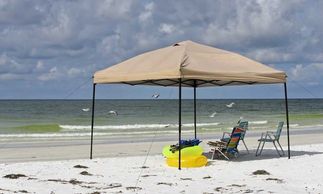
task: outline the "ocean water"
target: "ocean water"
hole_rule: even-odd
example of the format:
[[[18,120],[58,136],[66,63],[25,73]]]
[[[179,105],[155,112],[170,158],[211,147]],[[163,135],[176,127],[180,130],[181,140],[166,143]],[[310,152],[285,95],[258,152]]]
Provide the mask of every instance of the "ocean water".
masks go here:
[[[88,137],[90,134],[91,114],[91,110],[87,111],[81,109],[91,108],[91,100],[0,100],[0,139],[25,138],[69,138]],[[155,134],[155,133],[162,134],[177,133],[178,111],[178,100],[169,100],[156,99],[152,100],[97,100],[95,111],[95,136],[139,136]],[[249,128],[252,130],[265,130],[272,129],[280,121],[285,121],[285,107],[284,100],[280,99],[262,100],[197,100],[197,120],[198,132],[202,133],[218,131],[225,131],[232,128],[237,122],[241,118],[249,121]],[[291,128],[323,127],[323,99],[289,99],[290,123]],[[182,113],[183,133],[191,133],[193,128],[193,100],[183,100],[182,107]],[[227,107],[231,102],[235,103],[231,108]],[[117,115],[108,113],[111,111],[117,111]]]

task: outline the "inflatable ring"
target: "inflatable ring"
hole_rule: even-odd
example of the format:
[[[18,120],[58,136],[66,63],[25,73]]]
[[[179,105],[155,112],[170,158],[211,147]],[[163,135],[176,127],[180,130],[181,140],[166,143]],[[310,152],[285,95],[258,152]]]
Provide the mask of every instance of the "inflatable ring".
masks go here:
[[[181,156],[184,157],[193,157],[200,156],[203,152],[203,151],[202,147],[201,147],[197,145],[197,146],[186,147],[186,148],[181,149]],[[163,155],[167,158],[178,158],[179,153],[177,152],[179,151],[174,152],[170,151],[170,146],[168,145],[163,148]]]
[[[201,167],[206,165],[207,163],[207,158],[203,155],[199,155],[201,156],[189,157],[185,157],[181,158],[181,167],[188,168]],[[167,158],[166,161],[167,165],[173,167],[178,167],[178,162],[179,162],[178,158]]]

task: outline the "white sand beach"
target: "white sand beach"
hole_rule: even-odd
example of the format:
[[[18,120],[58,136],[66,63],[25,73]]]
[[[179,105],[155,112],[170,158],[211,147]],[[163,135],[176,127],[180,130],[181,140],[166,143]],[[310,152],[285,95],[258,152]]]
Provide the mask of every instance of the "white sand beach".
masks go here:
[[[207,166],[199,168],[184,168],[180,170],[167,166],[159,148],[168,142],[154,142],[148,156],[146,152],[151,142],[139,143],[95,145],[94,160],[82,159],[65,160],[75,158],[79,153],[79,158],[85,158],[88,153],[88,145],[78,145],[52,148],[46,147],[41,148],[36,146],[29,148],[11,148],[1,149],[1,155],[14,151],[16,157],[3,159],[0,169],[0,193],[49,193],[53,194],[88,193],[189,193],[323,193],[323,187],[323,167],[320,163],[323,159],[323,151],[322,133],[315,134],[298,134],[292,136],[291,159],[284,157],[279,157],[271,144],[267,144],[261,156],[255,157],[254,153],[256,147],[257,137],[251,137],[247,139],[247,143],[252,152],[248,155],[240,144],[241,152],[239,157],[230,161],[221,159],[209,160]],[[28,159],[35,161],[23,162],[23,158],[34,150],[35,157]],[[206,151],[209,151],[205,140],[202,144]],[[62,158],[58,153],[71,153]],[[285,136],[282,136],[282,144],[286,145]],[[119,155],[111,150],[118,149]],[[36,161],[38,160],[57,160],[55,161]],[[102,154],[105,148],[106,155]],[[23,157],[18,157],[19,153]]]

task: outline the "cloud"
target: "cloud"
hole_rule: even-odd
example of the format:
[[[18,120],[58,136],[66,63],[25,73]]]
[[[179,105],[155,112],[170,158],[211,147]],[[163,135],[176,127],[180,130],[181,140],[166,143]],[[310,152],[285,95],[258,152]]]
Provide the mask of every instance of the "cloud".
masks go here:
[[[155,6],[154,2],[151,2],[149,3],[144,6],[144,11],[141,12],[139,16],[139,20],[142,22],[145,22],[151,18],[153,13],[154,7]]]
[[[3,73],[1,74],[0,75],[0,80],[4,80],[2,81],[7,80],[24,80],[26,79],[26,75],[17,74],[13,73]]]
[[[300,64],[298,64],[294,67],[290,69],[290,79],[294,81],[301,82],[308,85],[322,85],[323,71],[323,63],[316,63],[312,64],[308,64],[306,65]]]
[[[37,61],[36,68],[36,69],[40,70],[44,68],[44,65],[42,61]]]
[[[323,60],[323,24],[319,18],[323,18],[323,2],[316,0],[311,1],[299,0],[290,1],[238,0],[227,1],[217,0],[205,0],[202,4],[199,0],[179,1],[166,0],[162,1],[145,0],[141,1],[119,0],[77,1],[45,1],[31,0],[21,1],[1,0],[0,5],[0,80],[11,80],[10,87],[18,84],[22,84],[23,80],[42,82],[46,83],[50,87],[62,88],[67,86],[59,82],[50,82],[56,80],[63,80],[67,83],[72,85],[85,78],[90,78],[95,70],[101,69],[146,51],[170,45],[176,42],[189,39],[221,48],[237,52],[267,64],[282,65],[292,78],[311,83],[311,77],[315,77],[315,83],[322,84],[322,75],[319,71]]]
[[[76,77],[83,73],[84,73],[81,69],[75,68],[70,68],[67,72],[68,76],[71,77]]]
[[[41,17],[44,13],[45,10],[42,3],[36,6],[29,6],[34,2],[29,0],[21,1],[2,0],[1,2],[0,0],[0,25],[24,25],[37,24],[41,23],[42,19]]]
[[[171,24],[168,24],[164,23],[160,25],[159,30],[161,32],[166,34],[170,34],[174,32],[175,30],[175,26]]]
[[[38,76],[38,79],[42,81],[47,81],[54,80],[60,77],[62,74],[58,71],[56,66],[54,67],[52,67],[49,71]]]
[[[29,66],[22,64],[17,61],[11,57],[9,57],[6,53],[2,53],[4,54],[0,55],[0,74],[3,73],[8,73],[21,74],[28,73],[32,70],[30,70]]]

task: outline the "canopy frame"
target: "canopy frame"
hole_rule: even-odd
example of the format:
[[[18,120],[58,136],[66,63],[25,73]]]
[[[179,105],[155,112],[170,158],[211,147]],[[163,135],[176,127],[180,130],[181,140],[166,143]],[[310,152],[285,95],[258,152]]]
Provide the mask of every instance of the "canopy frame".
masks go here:
[[[251,85],[256,84],[259,82],[245,81],[226,81],[228,82],[221,84],[216,82],[224,82],[221,80],[211,80],[191,79],[187,79],[181,81],[182,86],[191,87],[203,87],[203,85],[208,84],[212,84],[210,85],[217,86],[236,85]],[[129,85],[133,86],[140,85],[154,85],[166,87],[171,86],[175,86],[179,84],[179,81],[172,79],[159,79],[157,80],[146,80],[138,81],[138,83],[126,82],[120,82],[120,83]],[[158,83],[160,81],[168,81],[173,83],[168,84],[164,84]],[[265,83],[259,83],[262,84],[267,84]],[[189,83],[189,82],[193,82],[194,83]],[[274,84],[272,83],[267,83],[270,84]]]
[[[178,81],[174,82],[174,84],[178,84],[178,103],[179,101],[178,112],[178,142],[180,148],[181,146],[181,140],[182,120],[181,121],[182,113],[182,84],[186,84],[182,80],[182,78],[179,78]],[[94,158],[93,157],[93,140],[94,124],[95,104],[95,99],[96,87],[97,83],[93,83],[92,105],[91,128],[91,136],[90,155],[90,159]],[[287,88],[287,84],[288,83],[284,82],[284,90],[286,118],[287,128],[287,134],[288,154],[288,159],[290,159],[290,143],[289,124],[289,120],[288,101]],[[193,80],[195,85],[189,86],[193,87],[194,91],[194,135],[195,139],[197,137],[196,116],[196,88],[199,86],[195,83],[202,80]],[[181,149],[179,149],[179,162],[178,169],[181,170]],[[254,83],[250,83],[251,86]]]

